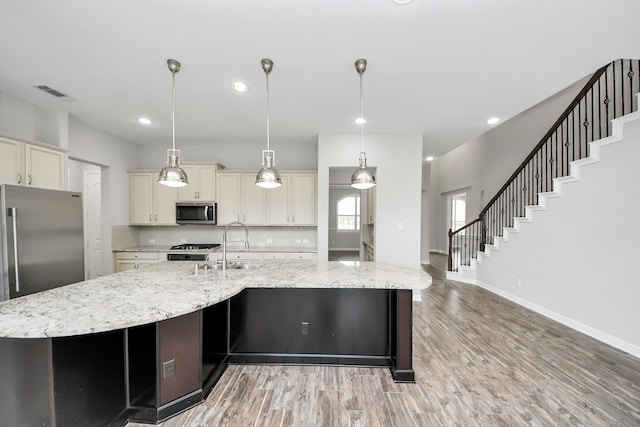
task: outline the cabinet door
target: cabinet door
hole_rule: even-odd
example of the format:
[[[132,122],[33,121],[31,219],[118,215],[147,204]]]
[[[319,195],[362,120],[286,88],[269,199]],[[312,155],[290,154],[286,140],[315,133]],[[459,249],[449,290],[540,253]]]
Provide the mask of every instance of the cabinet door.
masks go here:
[[[374,224],[375,220],[375,213],[376,191],[376,187],[373,187],[367,190],[367,219],[366,224]]]
[[[153,215],[152,175],[149,173],[129,173],[130,197],[130,223],[136,225],[147,225],[152,224],[154,220]]]
[[[224,173],[222,174],[218,174],[217,181],[217,210],[218,212],[217,225],[225,225],[229,223],[240,219],[240,181],[241,177],[239,173]]]
[[[187,174],[189,185],[182,187],[178,188],[177,192],[179,201],[197,201],[200,185],[198,170],[198,167],[194,165],[186,165],[182,164],[181,167],[185,172]]]
[[[28,186],[51,189],[64,190],[65,185],[64,174],[64,154],[60,152],[46,148],[29,144],[25,144],[25,148],[26,182]]]
[[[278,188],[266,190],[266,203],[267,225],[288,225],[290,222],[290,215],[289,208],[290,176],[287,174],[281,174],[282,185]]]
[[[21,143],[19,142],[0,138],[0,184],[24,184],[24,178],[21,172]]]
[[[291,221],[292,225],[316,225],[316,175],[312,173],[306,173],[302,174],[291,174]]]
[[[241,199],[242,209],[241,221],[249,225],[264,225],[265,223],[264,213],[265,197],[265,191],[270,191],[255,185],[256,173],[243,173],[242,176]]]
[[[198,199],[202,201],[216,201],[216,173],[217,167],[214,165],[201,165],[198,169],[199,188],[198,191]]]
[[[176,212],[177,190],[175,187],[168,187],[158,183],[155,175],[153,175],[151,180],[153,187],[152,193],[153,195],[153,212],[154,210],[153,222],[158,225],[176,225]]]

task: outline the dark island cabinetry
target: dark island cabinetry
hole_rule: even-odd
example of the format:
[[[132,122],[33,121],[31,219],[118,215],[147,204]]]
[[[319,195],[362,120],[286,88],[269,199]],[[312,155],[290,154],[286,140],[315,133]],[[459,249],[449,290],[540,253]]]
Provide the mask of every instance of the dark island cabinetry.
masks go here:
[[[222,375],[229,364],[248,363],[359,365],[389,367],[396,382],[410,382],[414,380],[411,358],[411,337],[412,321],[411,290],[331,288],[246,288],[231,298],[190,313],[147,324],[93,334],[47,338],[0,338],[0,403],[1,425],[18,426],[122,426],[128,421],[157,423],[200,403]]]

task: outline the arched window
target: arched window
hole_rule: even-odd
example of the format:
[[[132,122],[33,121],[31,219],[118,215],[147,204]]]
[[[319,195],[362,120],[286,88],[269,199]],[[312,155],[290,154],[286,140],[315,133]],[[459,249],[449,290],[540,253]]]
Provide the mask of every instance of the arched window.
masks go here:
[[[360,230],[360,195],[348,195],[337,200],[337,230],[350,231]]]

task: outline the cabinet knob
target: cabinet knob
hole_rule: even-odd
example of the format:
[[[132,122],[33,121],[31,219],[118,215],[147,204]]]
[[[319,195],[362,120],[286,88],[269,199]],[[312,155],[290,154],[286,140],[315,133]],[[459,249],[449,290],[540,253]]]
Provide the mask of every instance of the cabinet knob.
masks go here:
[[[32,178],[30,174],[28,176],[28,180],[27,184],[30,185],[31,185],[32,181]]]
[[[17,175],[17,183],[20,184],[22,183],[22,177],[21,173],[18,172]]]
[[[151,213],[149,216],[149,221],[152,222],[153,222],[153,217]]]

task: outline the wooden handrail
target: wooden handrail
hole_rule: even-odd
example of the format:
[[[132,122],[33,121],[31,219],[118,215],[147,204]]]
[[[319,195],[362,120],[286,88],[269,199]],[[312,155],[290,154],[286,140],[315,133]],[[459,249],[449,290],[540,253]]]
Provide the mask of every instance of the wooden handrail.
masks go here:
[[[466,239],[456,235],[480,222],[480,250],[484,250],[486,243],[493,237],[492,233],[510,225],[512,218],[524,212],[525,203],[532,203],[540,192],[551,191],[554,177],[569,175],[569,162],[588,156],[588,143],[610,135],[609,121],[626,113],[625,108],[627,104],[625,93],[632,98],[628,100],[629,111],[633,111],[635,102],[634,94],[640,91],[640,82],[638,74],[640,70],[640,60],[619,59],[597,69],[555,122],[492,198],[481,210],[478,218],[455,231],[449,230],[449,270],[452,271],[452,243],[454,239]],[[600,99],[603,87],[605,91],[605,100]],[[605,122],[604,133],[601,126],[603,118]],[[566,133],[567,140],[558,138]],[[601,107],[606,111],[603,115]],[[604,107],[599,103],[603,101]]]
[[[485,206],[480,212],[480,216],[484,215],[486,212],[515,179],[518,175],[538,152],[541,148],[570,114],[579,103],[611,64],[611,62],[597,70],[565,110],[561,116],[557,119],[540,141],[523,161],[495,195]]]

